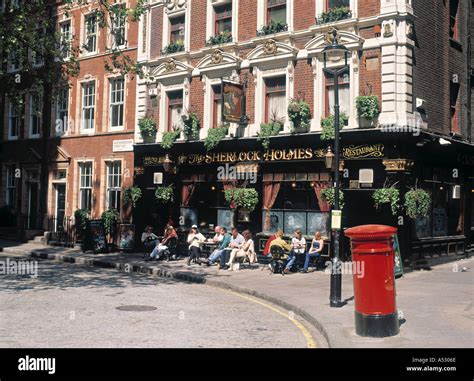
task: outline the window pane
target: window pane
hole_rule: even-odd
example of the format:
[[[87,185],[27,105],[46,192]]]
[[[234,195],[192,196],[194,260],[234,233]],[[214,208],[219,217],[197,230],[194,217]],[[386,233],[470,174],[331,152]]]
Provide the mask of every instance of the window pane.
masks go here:
[[[282,7],[274,8],[272,8],[268,10],[268,15],[269,21],[277,22],[285,24],[287,19],[286,14],[286,6]]]
[[[282,123],[284,122],[286,114],[286,97],[285,93],[269,93],[267,100],[268,104],[267,105],[267,119],[269,122],[274,121],[278,121]]]
[[[327,5],[328,3],[328,9],[339,7],[350,7],[350,0],[328,0]]]

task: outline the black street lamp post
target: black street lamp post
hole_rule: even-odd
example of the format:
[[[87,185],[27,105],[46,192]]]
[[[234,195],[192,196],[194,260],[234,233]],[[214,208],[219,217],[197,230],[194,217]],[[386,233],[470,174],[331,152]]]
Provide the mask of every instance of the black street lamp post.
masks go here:
[[[345,46],[339,44],[338,33],[336,29],[332,29],[328,34],[327,39],[333,42],[324,48],[323,52],[324,56],[324,72],[334,77],[334,131],[335,129],[334,155],[329,148],[326,166],[333,156],[334,164],[333,168],[334,172],[335,193],[333,210],[340,211],[339,201],[340,179],[339,173],[340,159],[340,116],[339,93],[339,77],[347,72],[349,68],[347,63],[349,52]],[[332,266],[330,286],[330,307],[340,307],[344,304],[341,300],[341,284],[342,282],[340,260],[340,226],[335,227],[331,226],[333,230],[333,247]],[[335,68],[327,68],[327,61],[336,63],[344,59],[344,66]]]

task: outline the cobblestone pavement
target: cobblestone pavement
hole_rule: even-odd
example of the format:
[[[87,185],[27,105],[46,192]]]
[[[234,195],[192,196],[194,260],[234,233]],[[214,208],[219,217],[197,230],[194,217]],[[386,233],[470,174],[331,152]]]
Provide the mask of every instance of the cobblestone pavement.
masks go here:
[[[212,287],[132,274],[126,274],[111,270],[69,265],[45,260],[38,261],[38,278],[33,278],[28,275],[0,275],[0,347],[65,347],[69,348],[86,347],[306,347],[317,334],[302,320],[290,321],[291,314],[264,302]],[[149,311],[123,311],[116,308],[127,305],[156,307]],[[6,261],[7,256],[1,256],[0,261]],[[11,256],[12,261],[20,258]]]

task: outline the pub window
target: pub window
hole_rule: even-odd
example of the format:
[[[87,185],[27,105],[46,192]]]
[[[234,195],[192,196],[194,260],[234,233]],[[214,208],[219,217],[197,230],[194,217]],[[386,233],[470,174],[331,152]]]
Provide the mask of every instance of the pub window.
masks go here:
[[[326,0],[326,10],[342,7],[350,7],[350,0]]]
[[[87,53],[92,53],[96,52],[97,44],[97,19],[95,14],[85,16],[84,44],[83,46]]]
[[[91,130],[94,128],[95,106],[95,83],[93,80],[92,82],[84,83],[82,86],[82,130]]]
[[[17,191],[16,192],[15,170],[16,170],[15,166],[8,166],[6,169],[6,204],[13,208],[15,208],[16,204],[16,197]]]
[[[39,137],[41,125],[41,106],[42,104],[41,99],[41,95],[37,92],[30,94],[29,105],[29,137]]]
[[[221,85],[215,85],[217,86],[212,86],[213,104],[213,116],[212,127],[215,128],[219,126],[221,124],[222,120],[222,102],[221,89]]]
[[[457,110],[459,94],[459,84],[454,83],[450,81],[450,115],[451,133],[458,135],[460,135],[459,125],[458,120],[458,115]]]
[[[112,22],[111,30],[112,34],[112,47],[114,48],[121,47],[125,46],[126,42],[125,40],[126,14],[119,13],[117,16],[116,14]]]
[[[110,128],[123,128],[124,103],[124,79],[122,78],[110,79]]]
[[[180,128],[182,120],[183,108],[183,93],[182,89],[177,91],[172,91],[167,93],[168,109],[168,122],[167,131],[172,131]]]
[[[270,24],[272,22],[277,23],[281,23],[286,24],[287,18],[287,11],[286,0],[267,0],[267,24]]]
[[[220,33],[227,32],[232,32],[232,3],[226,4],[214,7],[215,17],[215,31],[214,31],[216,35]]]
[[[8,138],[11,139],[18,139],[20,118],[18,107],[14,103],[10,101],[9,104],[9,117]]]
[[[274,122],[279,122],[283,124],[285,120],[287,111],[286,108],[286,77],[284,76],[279,77],[269,78],[265,80],[265,123]]]
[[[61,88],[58,93],[58,96],[56,102],[56,115],[57,121],[61,121],[60,122],[61,129],[56,129],[57,136],[58,135],[66,134],[68,131],[68,121],[69,99],[69,89],[67,86]]]
[[[450,0],[450,14],[449,12],[450,20],[450,38],[457,41],[459,40],[458,10],[459,6],[459,0]]]
[[[83,163],[79,163],[79,208],[88,210],[89,212],[91,211],[92,195],[92,162],[85,162]]]
[[[70,48],[72,36],[71,35],[71,23],[72,22],[68,21],[60,24],[60,47],[61,53],[63,58],[66,59],[70,57]]]
[[[170,44],[175,44],[179,42],[182,43],[184,42],[185,28],[185,15],[177,17],[170,18],[170,34],[169,38],[170,40]]]
[[[122,176],[121,161],[115,161],[107,163],[107,176],[106,205],[107,209],[115,209],[120,212],[121,189],[122,183]]]
[[[340,113],[343,113],[348,116],[350,113],[350,78],[349,74],[345,74],[339,77],[339,97]],[[326,87],[325,91],[326,105],[326,116],[330,115],[330,114],[334,115],[334,77],[331,75],[326,75]]]

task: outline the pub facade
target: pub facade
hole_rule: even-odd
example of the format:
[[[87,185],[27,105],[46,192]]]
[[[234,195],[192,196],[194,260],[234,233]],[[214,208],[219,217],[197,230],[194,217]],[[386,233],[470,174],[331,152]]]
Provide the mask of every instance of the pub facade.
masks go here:
[[[334,79],[326,74],[324,67],[338,68],[345,62],[325,62],[322,51],[330,42],[330,31],[336,30],[337,41],[350,51],[347,72],[338,79],[340,107],[345,119],[341,134],[340,169],[344,198],[343,229],[371,222],[397,226],[402,257],[405,267],[416,267],[434,259],[455,258],[466,253],[472,243],[473,197],[473,162],[472,129],[463,100],[469,90],[452,82],[457,58],[439,74],[441,91],[438,95],[426,87],[420,75],[427,53],[428,29],[422,11],[409,1],[368,0],[328,1],[318,0],[301,3],[295,0],[182,1],[151,1],[140,25],[138,58],[150,75],[137,83],[134,184],[142,189],[143,197],[133,212],[138,231],[149,224],[161,230],[166,223],[172,223],[184,233],[194,223],[203,231],[210,231],[217,225],[251,230],[258,238],[258,247],[261,251],[269,235],[281,228],[288,237],[298,228],[309,238],[319,230],[330,246],[329,204],[323,196],[324,189],[333,187],[333,170],[326,168],[325,159],[333,141],[323,139],[325,122],[334,111]],[[404,207],[404,195],[411,189],[424,189],[430,197],[429,211],[422,217],[411,218]],[[253,210],[236,207],[226,199],[227,190],[256,189],[258,200]],[[394,212],[386,205],[375,207],[373,195],[376,190],[393,187],[400,191],[399,207]],[[294,101],[307,103],[311,114],[309,122],[302,126],[290,118],[289,107]],[[360,117],[359,96],[377,98],[380,112],[370,120]],[[153,121],[157,131],[151,142],[144,137],[138,125],[145,119]],[[155,198],[156,187],[173,187],[173,202],[162,203]],[[461,25],[468,22],[464,7],[459,5],[454,15]],[[242,92],[227,93],[222,83],[234,83]],[[195,120],[193,137],[186,133],[186,121]],[[438,4],[447,21],[454,9]],[[279,131],[265,136],[264,131],[278,123]],[[467,82],[467,73],[457,72],[459,83]],[[332,18],[335,9],[343,9],[339,19]],[[350,255],[346,239],[343,249],[345,259]],[[224,127],[224,135],[217,139],[217,130]]]

